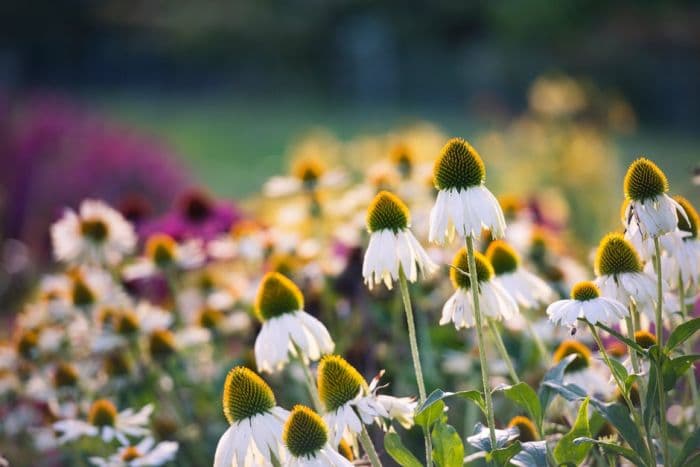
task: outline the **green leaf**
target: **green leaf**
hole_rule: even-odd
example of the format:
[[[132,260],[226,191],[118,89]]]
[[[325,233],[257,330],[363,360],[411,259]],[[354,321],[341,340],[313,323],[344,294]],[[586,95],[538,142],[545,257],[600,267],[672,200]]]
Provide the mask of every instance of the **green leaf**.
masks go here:
[[[579,437],[574,440],[575,445],[590,443],[600,446],[606,453],[622,456],[628,459],[636,466],[644,466],[648,465],[637,453],[631,449],[612,443],[602,441],[590,438],[591,437]]]
[[[614,359],[609,359],[612,366],[612,370],[619,381],[625,382],[629,376],[627,371],[625,367],[621,363]]]
[[[540,467],[547,466],[547,445],[546,441],[535,441],[529,442],[521,443],[522,450],[513,457],[510,461],[511,464],[517,467]]]
[[[587,397],[581,404],[579,409],[577,418],[572,428],[568,433],[564,435],[554,449],[554,457],[559,464],[564,464],[571,463],[578,466],[586,457],[591,446],[584,444],[575,445],[574,440],[581,437],[591,437],[590,432],[588,414],[588,410],[589,398]]]
[[[458,397],[469,400],[477,404],[484,414],[486,413],[484,399],[481,393],[475,390],[454,392],[446,392],[436,388],[428,397],[422,405],[417,408],[415,418],[415,422],[421,426],[428,429],[435,423],[444,411],[445,406],[443,400],[452,397]]]
[[[445,423],[437,423],[433,429],[432,433],[433,451],[433,457],[436,464],[440,467],[462,467],[464,456],[464,447],[460,436],[453,427]]]
[[[638,352],[642,354],[646,354],[646,350],[633,340],[621,334],[615,330],[599,322],[596,325],[626,344],[628,346],[634,349]]]
[[[649,366],[648,380],[643,415],[644,424],[647,431],[650,431],[655,420],[659,420],[659,409],[658,386],[657,370],[656,365],[653,364]]]
[[[467,442],[474,447],[481,451],[490,452],[494,450],[492,447],[489,428],[478,422],[475,426],[473,435],[467,437]],[[496,441],[496,449],[503,448],[506,444],[518,438],[519,430],[514,427],[504,429],[495,429]]]
[[[398,434],[394,431],[390,431],[386,433],[384,440],[384,447],[387,453],[402,467],[421,467],[421,463],[403,444]]]
[[[502,391],[503,391],[506,397],[522,407],[527,411],[530,417],[535,423],[540,434],[541,434],[541,427],[543,416],[541,405],[536,393],[526,382],[521,382],[514,385],[508,386],[502,386],[496,389]]]
[[[521,451],[521,444],[519,441],[515,441],[515,442],[506,447],[497,449],[493,451],[486,456],[487,461],[492,461],[498,466],[507,466],[511,458],[512,458]]]
[[[700,360],[700,355],[696,354],[692,354],[688,355],[684,355],[673,359],[667,359],[664,363],[662,370],[665,390],[669,391],[675,387],[677,380],[681,377],[688,371],[695,361]]]
[[[415,423],[422,427],[424,431],[429,432],[431,428],[441,417],[445,410],[445,403],[441,400],[436,400],[428,406],[423,407],[414,417]]]
[[[668,341],[666,344],[666,351],[670,352],[678,346],[693,336],[700,328],[700,318],[695,318],[680,325],[675,328],[669,337]]]
[[[569,355],[563,359],[555,366],[548,370],[543,379],[538,392],[538,396],[540,403],[541,410],[545,412],[555,392],[545,384],[548,382],[552,382],[560,384],[562,382],[565,370],[572,361],[578,357],[575,355]]]
[[[674,463],[674,467],[682,467],[686,462],[688,460],[699,455],[700,455],[700,429],[696,429],[692,435],[686,440]]]

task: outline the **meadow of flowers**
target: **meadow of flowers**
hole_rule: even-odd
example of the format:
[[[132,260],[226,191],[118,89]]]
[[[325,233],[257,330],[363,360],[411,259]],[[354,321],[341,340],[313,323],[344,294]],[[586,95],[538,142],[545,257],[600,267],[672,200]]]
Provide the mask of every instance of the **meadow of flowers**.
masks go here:
[[[186,199],[186,217],[171,216],[146,228],[136,228],[119,210],[98,199],[85,199],[49,226],[54,267],[42,277],[14,320],[10,338],[0,344],[0,455],[12,465],[129,466],[185,465],[244,466],[417,466],[698,465],[700,461],[700,403],[698,397],[697,296],[700,273],[699,216],[689,199],[674,194],[663,169],[652,160],[639,156],[622,175],[617,172],[610,143],[598,129],[567,120],[578,109],[576,95],[565,83],[533,98],[542,118],[517,120],[509,130],[472,141],[447,136],[428,124],[342,142],[321,131],[295,144],[289,174],[271,177],[240,213],[232,213],[199,192]],[[618,228],[590,242],[609,209],[619,212]],[[528,148],[514,161],[503,156],[516,147]],[[586,221],[569,223],[571,209]],[[491,192],[492,180],[509,191]]]

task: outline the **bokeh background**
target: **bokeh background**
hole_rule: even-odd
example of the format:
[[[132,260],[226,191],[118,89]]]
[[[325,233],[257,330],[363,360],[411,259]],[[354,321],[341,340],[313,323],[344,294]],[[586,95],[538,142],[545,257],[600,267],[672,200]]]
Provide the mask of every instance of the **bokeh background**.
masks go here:
[[[620,186],[620,167],[642,153],[656,160],[669,174],[675,191],[698,201],[692,181],[700,146],[700,4],[690,1],[551,1],[541,0],[486,2],[372,2],[361,0],[230,1],[40,0],[32,2],[7,1],[0,4],[0,158],[2,165],[0,203],[4,296],[20,289],[15,277],[46,257],[47,225],[61,210],[87,196],[104,198],[135,219],[165,215],[192,186],[212,195],[240,201],[255,195],[267,176],[286,171],[294,141],[319,127],[345,142],[428,121],[447,136],[458,135],[476,142],[487,162],[498,153],[500,191],[547,191],[530,172],[547,172],[552,183],[578,182],[579,197],[591,193],[576,174],[598,172]],[[572,223],[590,243],[616,222],[618,207],[603,202],[594,223],[570,196]],[[345,163],[362,161],[361,145],[350,145],[340,154]]]

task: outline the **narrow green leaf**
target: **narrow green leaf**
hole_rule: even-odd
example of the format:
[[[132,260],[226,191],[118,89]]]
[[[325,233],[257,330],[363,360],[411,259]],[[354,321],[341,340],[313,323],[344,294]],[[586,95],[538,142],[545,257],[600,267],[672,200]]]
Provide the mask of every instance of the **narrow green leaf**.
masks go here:
[[[439,467],[462,467],[464,456],[464,446],[460,436],[453,427],[445,423],[437,423],[433,429],[432,433],[433,451],[433,456],[434,460]]]
[[[525,409],[530,417],[536,425],[539,433],[541,434],[541,427],[543,415],[541,405],[536,393],[526,382],[521,382],[514,385],[508,386],[503,386],[496,389],[502,391],[503,391],[506,397]]]
[[[431,405],[423,407],[414,417],[415,423],[422,427],[424,431],[429,432],[431,428],[440,418],[444,412],[445,408],[445,403],[441,400],[436,400]]]
[[[618,361],[614,359],[609,359],[612,366],[612,370],[619,381],[625,382],[629,376],[627,371],[625,367]]]
[[[685,442],[674,463],[674,467],[681,467],[689,460],[693,457],[700,455],[700,429],[696,429],[691,435]]]
[[[509,460],[521,451],[521,444],[519,441],[515,441],[515,442],[505,447],[497,449],[487,454],[486,459],[491,461],[498,466],[505,466],[509,465]]]
[[[609,327],[602,323],[598,322],[596,325],[626,344],[628,346],[634,349],[638,352],[644,354],[646,353],[645,349],[633,340],[621,334],[615,330]]]
[[[569,355],[563,359],[555,366],[548,370],[544,377],[542,382],[538,391],[538,396],[540,403],[541,410],[545,412],[555,392],[550,388],[546,386],[546,382],[554,382],[560,384],[563,379],[564,373],[569,364],[576,358],[576,355]]]
[[[670,352],[678,346],[693,336],[700,328],[700,318],[695,318],[684,323],[676,327],[671,334],[666,344],[666,351]]]
[[[577,418],[572,428],[568,433],[564,435],[554,449],[554,457],[559,464],[573,463],[575,465],[579,465],[586,457],[591,446],[586,444],[575,445],[574,440],[581,437],[591,437],[590,432],[588,414],[588,410],[589,398],[587,397],[581,404],[579,409]]]
[[[639,466],[646,466],[647,464],[636,452],[628,448],[616,444],[593,439],[589,437],[579,437],[574,440],[574,444],[579,445],[589,443],[594,444],[599,446],[607,453],[622,456],[633,462],[634,465]]]
[[[664,388],[668,391],[674,388],[678,379],[684,375],[688,371],[695,361],[700,360],[700,355],[696,354],[691,354],[689,355],[685,355],[671,359],[667,359],[664,363],[662,370],[664,384]]]
[[[384,438],[384,447],[387,453],[402,467],[421,467],[421,462],[404,446],[400,437],[395,431],[388,431]]]

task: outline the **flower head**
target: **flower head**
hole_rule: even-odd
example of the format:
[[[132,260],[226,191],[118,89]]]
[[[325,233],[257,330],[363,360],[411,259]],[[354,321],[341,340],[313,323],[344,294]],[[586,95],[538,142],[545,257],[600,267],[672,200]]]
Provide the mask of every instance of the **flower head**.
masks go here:
[[[601,240],[595,259],[595,266],[596,274],[601,275],[616,275],[624,273],[638,273],[642,271],[642,265],[639,256],[631,243],[624,238],[624,236],[618,233],[611,233]]]
[[[554,364],[558,363],[566,357],[570,355],[577,355],[574,359],[567,367],[565,371],[569,373],[576,372],[589,367],[591,364],[591,351],[587,346],[573,339],[569,339],[562,342],[555,351],[553,357]]]
[[[628,169],[624,181],[624,191],[627,199],[637,201],[642,201],[656,197],[667,192],[669,188],[669,184],[666,176],[660,168],[655,163],[648,159],[644,158],[639,158],[632,163]]]
[[[509,420],[508,427],[516,427],[519,431],[518,440],[523,443],[527,442],[536,441],[540,439],[537,433],[537,430],[534,424],[529,418],[522,416],[517,416]]]
[[[689,200],[684,197],[678,195],[673,198],[681,206],[682,211],[678,210],[678,229],[689,234],[687,238],[694,239],[698,239],[698,227],[700,224],[700,216]],[[683,216],[684,213],[687,216]]]
[[[485,168],[482,159],[474,148],[466,141],[460,138],[453,138],[446,143],[434,165],[434,183],[437,190],[464,189],[481,185],[485,179]]]
[[[370,205],[367,212],[367,229],[371,233],[383,230],[389,230],[397,232],[407,228],[410,224],[410,213],[407,206],[395,195],[387,191],[380,191],[376,196]]]
[[[329,444],[330,438],[327,426],[323,419],[315,412],[309,408],[301,405],[296,405],[291,412],[284,426],[283,440],[291,458],[287,465],[294,466],[309,466],[348,467],[354,465],[344,457],[333,447]]]
[[[227,420],[232,424],[236,422],[268,411],[276,405],[276,401],[273,393],[271,389],[257,374],[245,367],[239,366],[229,371],[224,384],[223,401],[223,410]]]
[[[255,309],[257,317],[263,322],[272,318],[303,309],[304,305],[304,299],[301,292],[294,282],[278,272],[272,272],[265,275],[258,290],[255,302]]]
[[[367,383],[357,370],[344,359],[336,355],[327,355],[320,361],[318,369],[318,389],[321,400],[328,411],[333,411],[341,406],[357,397],[360,393],[367,390]]]
[[[557,301],[548,306],[547,313],[553,322],[575,328],[579,319],[584,319],[593,324],[600,322],[608,325],[613,324],[628,315],[627,309],[620,303],[613,299],[601,296],[601,291],[595,283],[590,281],[583,281],[574,285],[571,292],[571,299]]]
[[[471,279],[472,275],[469,266],[467,250],[464,246],[455,255],[452,262],[452,267],[450,270],[450,279],[455,289],[461,288],[467,290],[471,288]],[[475,252],[476,280],[480,283],[491,280],[495,274],[494,268],[486,257],[479,252]]]

